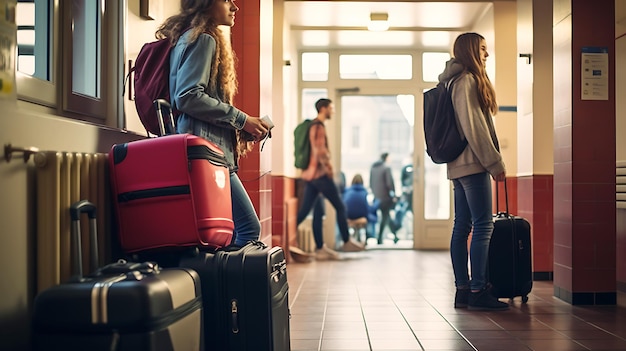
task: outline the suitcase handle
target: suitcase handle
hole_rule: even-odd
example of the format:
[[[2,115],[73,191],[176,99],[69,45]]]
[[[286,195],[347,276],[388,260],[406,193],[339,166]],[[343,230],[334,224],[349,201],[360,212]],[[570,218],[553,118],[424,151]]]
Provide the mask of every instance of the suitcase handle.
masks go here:
[[[71,221],[72,256],[76,261],[74,266],[73,281],[83,281],[82,253],[80,220],[81,214],[86,213],[89,219],[90,233],[90,261],[92,268],[98,267],[99,258],[98,260],[97,233],[96,210],[95,205],[87,200],[81,200],[72,204],[69,209]]]
[[[171,105],[167,100],[163,99],[157,99],[153,101],[154,108],[157,112],[160,135],[158,136],[163,136],[175,133],[174,118]],[[165,124],[166,117],[167,115],[167,124]]]
[[[496,211],[497,217],[506,217],[510,215],[509,211],[508,202],[508,192],[506,178],[503,181],[504,185],[505,201],[505,212],[503,212],[499,211],[499,183],[500,182],[496,181]]]
[[[156,262],[148,261],[139,263],[135,262],[129,262],[123,259],[119,259],[117,262],[109,264],[97,270],[94,275],[110,275],[127,274],[131,273],[134,277],[138,272],[141,275],[146,275],[157,274],[161,272],[161,268]]]

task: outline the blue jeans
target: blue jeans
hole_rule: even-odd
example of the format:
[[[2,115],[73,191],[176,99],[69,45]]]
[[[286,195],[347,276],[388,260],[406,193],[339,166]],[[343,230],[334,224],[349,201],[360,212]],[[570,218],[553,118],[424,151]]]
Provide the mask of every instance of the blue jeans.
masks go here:
[[[460,288],[470,288],[475,291],[484,288],[487,282],[487,266],[489,245],[494,226],[493,222],[491,176],[485,172],[452,180],[454,188],[454,204],[455,212],[450,251],[455,279],[455,287]],[[471,281],[468,272],[468,253],[467,242],[470,231],[473,231],[469,255],[471,266]]]
[[[235,229],[232,243],[239,246],[243,246],[249,241],[259,239],[261,228],[260,222],[256,213],[253,205],[241,181],[236,173],[231,173],[230,178],[231,187],[232,209],[234,225]]]
[[[300,208],[297,215],[297,224],[299,225],[308,215],[311,210],[315,207],[313,219],[313,231],[317,249],[322,247],[324,243],[323,238],[322,222],[323,210],[323,198],[319,195],[321,194],[335,207],[337,224],[342,238],[345,243],[349,240],[349,236],[345,206],[336,186],[333,180],[327,176],[326,176],[306,182],[303,197]]]

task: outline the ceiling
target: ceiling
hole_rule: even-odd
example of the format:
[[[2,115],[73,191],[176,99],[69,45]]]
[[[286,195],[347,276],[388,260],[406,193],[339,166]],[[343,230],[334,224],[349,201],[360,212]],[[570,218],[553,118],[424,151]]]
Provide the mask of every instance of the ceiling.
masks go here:
[[[432,50],[449,50],[457,35],[470,29],[492,6],[492,1],[459,0],[455,2],[448,1],[432,2],[418,1],[304,1],[285,0],[285,18],[291,29],[292,34],[299,48],[314,48],[318,47],[329,48],[368,48],[373,46],[391,48],[428,48]],[[371,32],[367,30],[370,13],[388,13],[390,29],[384,32]]]

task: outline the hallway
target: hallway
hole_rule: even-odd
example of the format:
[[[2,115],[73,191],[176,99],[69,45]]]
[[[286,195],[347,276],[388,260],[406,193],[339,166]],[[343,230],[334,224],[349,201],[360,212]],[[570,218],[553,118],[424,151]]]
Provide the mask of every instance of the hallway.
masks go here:
[[[522,304],[519,297],[514,300],[510,310],[502,312],[477,312],[453,308],[454,286],[448,251],[384,250],[372,249],[362,253],[343,254],[344,261],[324,261],[308,263],[290,263],[288,267],[291,315],[291,351],[325,350],[383,351],[392,350],[512,351],[611,350],[626,350],[626,309],[618,306],[572,306],[554,297],[552,282],[535,282],[527,304]]]

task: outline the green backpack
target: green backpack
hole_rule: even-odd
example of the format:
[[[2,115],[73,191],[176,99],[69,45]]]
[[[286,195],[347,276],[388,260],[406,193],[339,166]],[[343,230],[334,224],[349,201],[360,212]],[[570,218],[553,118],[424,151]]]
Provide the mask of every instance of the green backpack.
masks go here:
[[[294,157],[295,159],[294,164],[296,168],[302,169],[306,169],[309,164],[311,147],[309,137],[309,129],[312,121],[311,119],[307,119],[298,124],[294,131]]]

